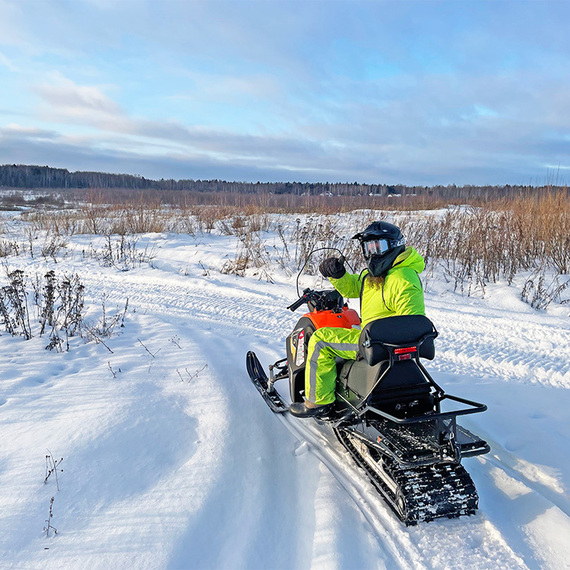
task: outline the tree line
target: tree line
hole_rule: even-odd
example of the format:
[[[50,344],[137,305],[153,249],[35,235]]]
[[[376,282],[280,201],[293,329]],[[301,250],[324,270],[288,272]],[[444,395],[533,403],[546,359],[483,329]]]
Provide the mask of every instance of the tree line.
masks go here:
[[[82,171],[71,172],[66,169],[44,166],[14,165],[0,165],[0,187],[20,189],[93,189],[104,190],[108,189],[182,191],[217,193],[262,194],[287,194],[301,196],[416,196],[446,199],[493,199],[533,193],[542,189],[555,190],[566,190],[566,187],[504,185],[500,186],[450,185],[418,186],[350,183],[308,182],[245,182],[218,180],[166,179],[153,180],[137,175]]]

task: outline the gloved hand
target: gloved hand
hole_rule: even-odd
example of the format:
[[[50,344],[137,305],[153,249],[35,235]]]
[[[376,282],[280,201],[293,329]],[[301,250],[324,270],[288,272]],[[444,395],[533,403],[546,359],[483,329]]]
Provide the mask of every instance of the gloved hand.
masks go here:
[[[335,257],[331,257],[324,260],[319,266],[319,270],[323,276],[329,278],[338,279],[342,277],[346,272],[344,265],[344,259],[340,259]]]

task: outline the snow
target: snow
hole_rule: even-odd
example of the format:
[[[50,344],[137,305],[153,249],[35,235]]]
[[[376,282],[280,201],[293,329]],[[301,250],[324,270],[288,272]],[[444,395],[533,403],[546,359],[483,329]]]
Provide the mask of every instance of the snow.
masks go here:
[[[236,251],[236,238],[215,234],[152,234],[141,236],[137,247],[151,246],[157,254],[151,263],[126,271],[102,265],[81,253],[103,238],[75,235],[57,260],[23,254],[6,259],[10,268],[22,267],[30,277],[54,269],[58,275],[78,272],[85,287],[87,318],[98,319],[104,294],[109,311],[121,311],[128,297],[125,325],[103,344],[72,337],[69,352],[46,351],[47,338],[36,336],[28,341],[3,333],[0,337],[0,568],[330,568],[566,568],[570,559],[570,468],[568,437],[570,398],[570,326],[568,305],[552,305],[538,312],[520,300],[520,285],[489,284],[483,298],[460,296],[435,274],[429,278],[426,294],[427,313],[439,331],[436,359],[426,366],[447,392],[487,403],[488,412],[464,417],[460,423],[492,444],[491,454],[463,460],[480,494],[480,509],[475,516],[404,528],[328,431],[309,420],[273,415],[250,383],[245,370],[245,352],[254,349],[265,366],[284,356],[284,340],[303,310],[293,314],[285,307],[296,299],[295,276],[273,267],[271,284],[251,271],[243,278],[219,272]],[[61,471],[44,481],[47,454],[61,461]],[[55,533],[44,532],[52,496]]]

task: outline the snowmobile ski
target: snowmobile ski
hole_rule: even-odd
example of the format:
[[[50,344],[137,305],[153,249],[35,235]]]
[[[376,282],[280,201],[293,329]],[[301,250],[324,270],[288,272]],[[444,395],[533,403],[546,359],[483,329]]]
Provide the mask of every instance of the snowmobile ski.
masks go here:
[[[269,380],[259,360],[253,351],[249,351],[246,356],[246,366],[248,374],[252,382],[270,408],[275,413],[282,413],[288,411],[288,407],[283,401],[277,391],[270,385]]]

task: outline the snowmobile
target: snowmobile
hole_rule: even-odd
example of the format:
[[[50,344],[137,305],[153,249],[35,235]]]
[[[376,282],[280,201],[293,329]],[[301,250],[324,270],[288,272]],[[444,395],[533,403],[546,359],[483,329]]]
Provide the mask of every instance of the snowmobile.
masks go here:
[[[456,417],[486,411],[486,405],[448,394],[435,382],[420,360],[432,360],[435,355],[434,339],[439,335],[432,322],[423,315],[389,317],[370,322],[361,330],[357,360],[337,360],[336,402],[332,410],[314,420],[331,426],[339,441],[368,476],[375,487],[395,513],[406,526],[443,517],[451,518],[474,514],[478,507],[478,495],[471,477],[461,464],[461,459],[487,453],[491,450],[487,443],[457,423]],[[317,328],[331,326],[350,328],[359,326],[360,320],[357,312],[349,307],[337,291],[305,289],[300,297],[287,308],[294,311],[306,303],[309,311],[301,317],[286,340],[286,357],[269,366],[268,376],[254,352],[247,352],[246,365],[249,377],[273,412],[286,413],[289,407],[275,388],[275,382],[288,379],[291,402],[303,402],[308,339]]]

